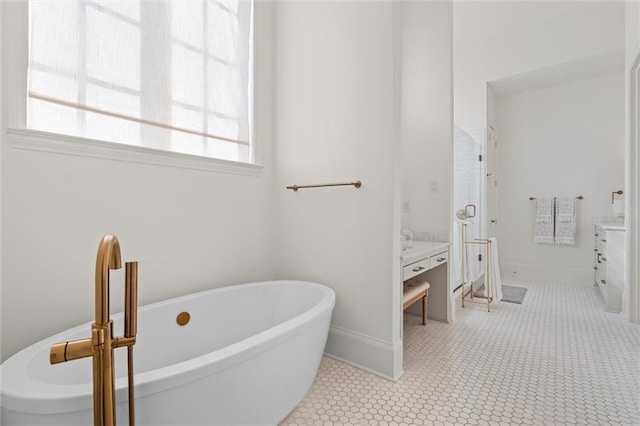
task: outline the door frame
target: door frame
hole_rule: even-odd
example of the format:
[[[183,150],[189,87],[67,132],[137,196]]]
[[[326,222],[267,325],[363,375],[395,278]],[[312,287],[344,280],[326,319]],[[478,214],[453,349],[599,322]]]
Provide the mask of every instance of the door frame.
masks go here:
[[[634,323],[640,323],[640,270],[638,259],[640,255],[638,236],[640,229],[639,209],[640,205],[638,194],[640,187],[640,143],[639,139],[640,129],[640,49],[637,49],[627,76],[628,97],[628,105],[626,153],[626,209],[625,213],[626,221],[626,282],[628,290],[627,301],[627,319]]]

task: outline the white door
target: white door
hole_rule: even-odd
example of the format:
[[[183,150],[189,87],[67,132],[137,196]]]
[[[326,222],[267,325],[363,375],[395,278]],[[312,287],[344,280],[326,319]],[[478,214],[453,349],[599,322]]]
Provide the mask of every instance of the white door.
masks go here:
[[[452,284],[454,289],[460,285],[463,279],[467,282],[474,281],[480,277],[484,270],[484,245],[469,245],[463,248],[462,241],[462,224],[465,223],[467,241],[483,237],[483,201],[484,168],[482,142],[482,132],[473,137],[462,128],[455,126],[454,131],[454,176],[453,180],[454,194],[453,198],[454,204],[454,227],[451,257]],[[462,259],[465,255],[468,268],[468,276],[462,277]]]
[[[495,129],[490,124],[487,133],[486,156],[486,210],[485,208],[487,222],[486,227],[487,231],[486,236],[491,237],[496,236],[497,232],[498,219],[497,214],[497,199],[498,187],[497,164],[498,158],[497,156],[498,142]]]

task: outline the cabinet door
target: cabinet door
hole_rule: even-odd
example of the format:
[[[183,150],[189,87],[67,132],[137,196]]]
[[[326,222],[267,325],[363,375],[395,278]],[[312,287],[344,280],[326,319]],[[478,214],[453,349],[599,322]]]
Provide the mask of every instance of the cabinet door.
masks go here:
[[[599,227],[595,225],[594,230],[594,256],[593,265],[594,273],[594,282],[596,285],[600,285],[601,268],[600,270],[601,263],[602,249],[601,242],[599,238]]]
[[[624,231],[610,231],[608,235],[606,263],[607,267],[607,283],[618,288],[619,292],[621,293],[624,286],[625,268],[625,235]]]

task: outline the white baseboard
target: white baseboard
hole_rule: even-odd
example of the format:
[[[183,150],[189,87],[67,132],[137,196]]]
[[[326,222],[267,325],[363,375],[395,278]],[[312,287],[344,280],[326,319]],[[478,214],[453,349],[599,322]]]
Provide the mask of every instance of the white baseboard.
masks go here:
[[[453,293],[452,300],[452,322],[454,322],[459,314],[461,309],[463,308],[461,307],[462,301],[462,289],[460,288],[455,292]]]
[[[337,326],[331,325],[325,349],[325,355],[389,380],[396,381],[402,376],[402,342],[392,343]]]
[[[538,265],[510,263],[501,264],[500,269],[502,278],[515,277],[523,277],[539,279],[567,281],[572,282],[587,283],[594,280],[593,269],[589,267],[583,268],[559,267],[553,267],[542,265]]]

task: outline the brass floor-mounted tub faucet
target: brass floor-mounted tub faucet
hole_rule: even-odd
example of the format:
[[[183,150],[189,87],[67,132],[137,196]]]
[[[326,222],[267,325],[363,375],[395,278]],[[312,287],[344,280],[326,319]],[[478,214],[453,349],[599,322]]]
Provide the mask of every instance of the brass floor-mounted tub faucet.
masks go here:
[[[133,374],[133,346],[136,342],[137,324],[137,262],[126,262],[124,336],[113,338],[113,322],[110,318],[109,303],[109,270],[121,268],[121,254],[118,239],[112,235],[104,236],[99,245],[96,263],[95,288],[95,321],[92,325],[91,338],[54,344],[50,351],[50,363],[54,364],[91,356],[93,357],[93,402],[95,426],[115,426],[116,415],[115,392],[115,377],[113,349],[126,346],[128,351],[129,424],[133,426],[135,422],[135,409]]]

